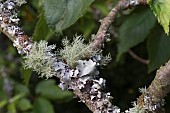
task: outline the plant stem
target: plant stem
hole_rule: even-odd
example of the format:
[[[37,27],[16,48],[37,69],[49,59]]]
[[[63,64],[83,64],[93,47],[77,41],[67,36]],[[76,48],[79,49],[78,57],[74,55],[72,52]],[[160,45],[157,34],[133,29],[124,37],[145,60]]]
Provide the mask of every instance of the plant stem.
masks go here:
[[[135,59],[140,62],[144,64],[149,64],[149,60],[146,60],[142,58],[141,57],[136,55],[133,51],[129,49],[128,53]]]

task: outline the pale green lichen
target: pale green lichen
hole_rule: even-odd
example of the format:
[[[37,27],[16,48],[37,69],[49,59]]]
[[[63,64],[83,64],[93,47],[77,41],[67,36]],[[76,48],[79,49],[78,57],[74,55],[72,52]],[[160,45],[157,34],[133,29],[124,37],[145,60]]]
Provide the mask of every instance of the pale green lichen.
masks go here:
[[[26,3],[26,1],[24,0],[16,0],[18,6],[22,6],[21,5]]]
[[[62,43],[64,48],[59,50],[58,53],[58,54],[61,58],[62,59],[66,60],[67,64],[72,67],[74,67],[77,61],[80,59],[90,58],[90,56],[92,56],[96,54],[97,52],[97,51],[93,49],[92,43],[85,44],[84,41],[83,37],[81,36],[75,36],[72,43],[71,44],[67,38],[66,38],[62,40]]]
[[[147,92],[147,88],[145,87],[143,88],[139,88],[139,92],[145,95]]]
[[[47,78],[54,76],[56,73],[54,72],[52,67],[55,59],[55,53],[54,55],[51,51],[55,48],[55,45],[52,45],[48,46],[48,43],[45,41],[41,41],[38,43],[39,42],[34,42],[30,51],[29,54],[27,54],[24,58],[23,66],[26,68],[31,68],[39,74],[41,73],[41,77],[45,76]]]
[[[129,108],[129,110],[126,110],[125,113],[145,113],[146,111],[146,109],[145,108],[141,108],[136,104],[138,103],[134,102],[132,103],[133,107],[134,108]]]
[[[55,47],[55,45],[52,45],[48,46],[48,44],[46,41],[34,42],[29,53],[24,57],[23,66],[26,68],[31,68],[39,74],[41,74],[41,77],[45,76],[47,78],[54,76],[57,76],[57,74],[54,70],[54,63],[56,60],[56,56],[58,56],[58,58],[66,62],[67,65],[74,68],[78,60],[83,59],[88,59],[98,54],[101,54],[101,52],[93,49],[92,43],[85,44],[82,36],[75,36],[72,43],[69,42],[67,38],[63,39],[62,41],[63,45],[63,49],[58,50],[58,51],[56,54],[52,53],[52,51]],[[108,55],[104,57],[102,55],[100,64],[104,66],[111,60],[110,54],[108,54]]]
[[[138,106],[135,100],[133,103],[132,101],[132,106],[134,107],[130,108],[128,109],[130,110],[126,110],[125,113],[145,113],[146,112],[146,108],[143,106],[144,107],[139,107],[139,104]],[[144,88],[139,88],[139,92],[141,92],[143,94],[147,93],[146,92],[146,87]]]
[[[100,63],[101,66],[106,66],[110,61],[111,63],[112,57],[111,59],[111,54],[109,53],[108,55],[104,56],[102,56]]]

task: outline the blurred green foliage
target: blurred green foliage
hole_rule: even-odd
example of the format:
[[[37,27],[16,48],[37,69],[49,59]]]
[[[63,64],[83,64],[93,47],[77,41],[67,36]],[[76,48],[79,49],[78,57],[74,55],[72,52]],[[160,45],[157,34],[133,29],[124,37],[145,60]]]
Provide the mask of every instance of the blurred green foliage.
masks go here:
[[[114,97],[113,103],[118,106],[123,110],[124,110],[131,106],[131,102],[136,100],[139,95],[138,88],[144,87],[149,85],[153,79],[155,74],[155,70],[165,63],[170,57],[170,48],[169,50],[170,37],[165,34],[162,27],[158,23],[152,12],[148,6],[139,6],[129,10],[123,11],[116,19],[109,30],[111,41],[105,44],[104,53],[105,54],[111,53],[113,60],[109,65],[100,70],[100,76],[107,80],[107,89]],[[21,63],[22,59],[17,53],[16,49],[13,47],[11,42],[2,34],[0,36],[0,108],[0,113],[73,113],[91,113],[85,105],[79,102],[79,99],[75,99],[70,91],[63,91],[58,87],[59,81],[57,78],[53,78],[46,80],[43,78],[38,78],[37,74],[31,70],[24,70]],[[64,13],[57,7],[51,7],[50,3],[58,3],[59,0],[51,0],[43,2],[42,0],[29,0],[27,4],[21,7],[19,15],[21,19],[20,24],[27,34],[35,41],[46,40],[51,44],[56,44],[58,48],[62,48],[61,43],[61,39],[66,36],[70,39],[76,34],[83,34],[87,41],[91,35],[96,33],[100,24],[99,20],[105,17],[118,0],[96,0],[90,5],[93,0],[89,0],[86,5],[78,2],[77,6],[69,9],[69,14],[63,17],[59,15]],[[149,65],[143,64],[132,58],[128,53],[129,49],[141,57],[149,60]],[[170,112],[170,98],[166,97],[166,107],[167,113]],[[58,26],[61,20],[65,26]],[[54,15],[53,22],[48,20]],[[52,31],[51,27],[56,29]],[[72,3],[73,6],[77,4]],[[63,8],[70,8],[69,6]],[[81,11],[78,14],[77,11]],[[67,0],[62,1],[67,2]],[[59,6],[54,4],[53,4],[55,6]],[[58,14],[57,16],[53,14]]]

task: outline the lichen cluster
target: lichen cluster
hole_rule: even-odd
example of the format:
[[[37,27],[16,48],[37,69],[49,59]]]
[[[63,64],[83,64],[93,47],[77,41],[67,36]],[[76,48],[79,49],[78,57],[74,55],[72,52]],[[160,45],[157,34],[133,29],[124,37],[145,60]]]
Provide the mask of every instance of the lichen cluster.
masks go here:
[[[138,102],[133,102],[133,108],[129,108],[129,110],[126,110],[125,113],[158,113],[157,109],[158,110],[160,109],[164,106],[165,102],[164,99],[157,101],[159,100],[154,97],[150,95],[149,94],[149,93],[146,88],[140,88],[139,90],[142,94],[143,95],[142,98],[143,96],[142,106],[140,106],[136,103]]]
[[[93,56],[89,56],[89,58],[83,59],[76,59],[74,68],[70,67],[67,62],[65,64],[61,58],[57,58],[58,54],[52,53],[53,49],[55,49],[55,45],[50,45],[45,41],[41,41],[39,42],[34,42],[29,52],[24,58],[23,66],[26,68],[31,68],[35,71],[42,75],[41,76],[41,77],[45,76],[47,78],[54,76],[56,76],[61,79],[60,80],[61,83],[59,85],[63,90],[68,89],[74,89],[78,88],[82,93],[86,95],[88,94],[88,100],[95,104],[96,106],[96,112],[100,113],[100,111],[104,111],[110,113],[119,113],[120,109],[116,106],[112,106],[111,101],[112,98],[109,93],[102,92],[105,86],[105,82],[106,82],[103,78],[99,78],[99,73],[98,69],[101,65],[101,61],[104,57],[100,54],[94,54],[93,52]],[[81,37],[75,38],[75,39],[80,41],[76,41],[76,45],[83,44],[82,39],[78,39]],[[104,61],[105,60],[110,60],[110,57],[105,57]],[[69,49],[67,51],[71,50],[73,49]],[[77,55],[77,53],[74,54]]]
[[[60,49],[58,52],[58,53],[61,58],[62,59],[66,60],[67,64],[72,67],[74,67],[77,60],[82,59],[89,58],[89,57],[94,55],[99,51],[94,50],[92,44],[93,43],[89,43],[85,44],[84,42],[84,38],[81,36],[76,36],[72,39],[74,40],[70,43],[70,41],[66,38],[62,40],[63,48],[64,49]]]
[[[55,45],[52,45],[48,46],[48,43],[45,41],[41,41],[39,42],[34,42],[32,46],[32,47],[27,55],[22,58],[24,58],[23,65],[26,68],[31,68],[43,77],[45,76],[47,78],[54,76],[55,76],[56,73],[54,71],[52,67],[53,64],[55,60],[55,56],[56,56],[55,54],[51,52],[54,48],[55,50]]]

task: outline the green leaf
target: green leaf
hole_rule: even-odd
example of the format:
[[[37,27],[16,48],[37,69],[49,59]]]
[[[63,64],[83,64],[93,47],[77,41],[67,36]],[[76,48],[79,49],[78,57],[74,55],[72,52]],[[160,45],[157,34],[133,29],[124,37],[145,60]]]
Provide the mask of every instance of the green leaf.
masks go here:
[[[148,0],[148,3],[153,11],[158,20],[158,21],[163,27],[166,34],[169,34],[169,30],[170,18],[170,0]]]
[[[8,104],[8,100],[7,99],[5,100],[1,100],[0,103],[0,109]]]
[[[22,94],[17,94],[19,95],[15,95],[12,99],[11,97],[11,101],[8,105],[8,113],[17,113],[16,108],[16,103],[22,98],[23,98],[24,95]]]
[[[55,113],[52,105],[50,102],[50,101],[47,100],[47,99],[40,97],[38,98],[37,98],[34,104],[33,109],[33,113]]]
[[[158,28],[157,28],[153,31],[157,31],[152,33],[152,34],[147,41],[147,45],[149,57],[149,63],[148,68],[149,68],[148,72],[151,72],[158,68],[169,60],[167,59],[170,59],[170,36],[167,36],[160,27]]]
[[[23,81],[26,86],[28,86],[30,78],[32,74],[32,70],[31,69],[27,69],[21,68],[21,73],[23,76],[24,81],[23,79]]]
[[[8,108],[8,113],[17,113],[16,108],[16,104],[14,103],[10,103],[12,104],[9,104],[7,108]]]
[[[45,80],[47,81],[43,81],[38,84],[36,88],[36,93],[40,94],[40,95],[49,99],[55,100],[54,99],[58,100],[63,101],[71,100],[73,95],[70,91],[64,91],[62,90],[56,85],[54,80]]]
[[[120,26],[118,40],[119,41],[117,47],[118,47],[118,51],[117,60],[119,60],[122,54],[128,51],[130,48],[135,46],[140,43],[144,41],[145,37],[146,39],[147,37],[150,32],[150,31],[154,26],[156,22],[156,18],[155,20],[154,16],[150,10],[149,9],[143,10],[145,9],[132,13],[132,15],[128,16],[122,25]]]
[[[48,26],[46,22],[46,20],[43,12],[42,12],[39,17],[39,19],[36,25],[35,30],[33,35],[33,39],[37,41],[43,40],[47,40],[53,36],[55,34],[54,31],[51,30]]]
[[[28,110],[32,108],[32,106],[29,100],[25,98],[21,99],[20,99],[17,104],[18,108],[22,111],[24,111]]]
[[[15,94],[23,94],[25,96],[29,95],[30,92],[29,91],[28,87],[27,87],[24,85],[19,83],[15,83],[14,90],[15,90]]]
[[[20,94],[15,95],[11,100],[13,101],[10,103],[15,103],[19,100],[24,97],[24,94],[22,93]]]
[[[67,28],[76,22],[83,14],[83,13],[85,10],[94,0],[44,0],[44,5],[45,15],[48,25],[57,32],[63,32],[61,31]]]

